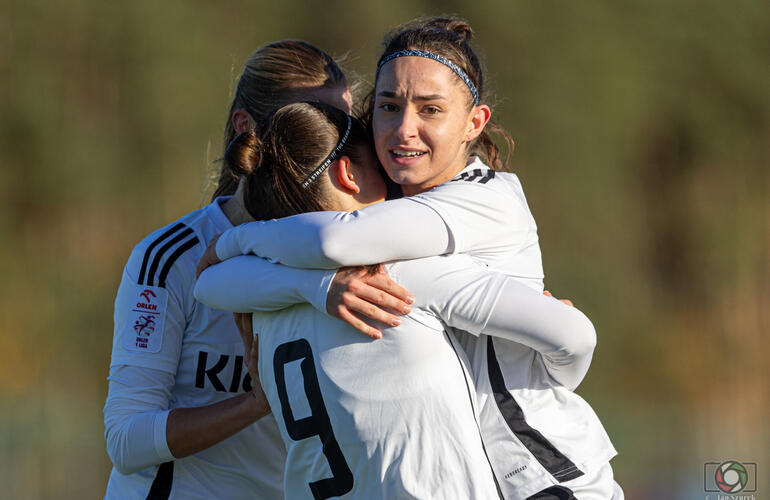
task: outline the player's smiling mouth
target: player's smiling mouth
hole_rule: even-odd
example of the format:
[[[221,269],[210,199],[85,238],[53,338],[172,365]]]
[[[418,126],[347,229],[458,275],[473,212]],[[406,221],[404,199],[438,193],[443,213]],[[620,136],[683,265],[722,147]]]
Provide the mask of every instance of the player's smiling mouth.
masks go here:
[[[394,149],[390,151],[393,155],[399,158],[413,158],[425,155],[427,153],[424,151],[419,151],[399,149]]]

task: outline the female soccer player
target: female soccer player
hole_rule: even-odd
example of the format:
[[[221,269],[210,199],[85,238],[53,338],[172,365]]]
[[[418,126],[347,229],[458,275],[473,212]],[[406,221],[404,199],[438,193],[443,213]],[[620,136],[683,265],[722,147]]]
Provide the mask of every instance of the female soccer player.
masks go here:
[[[135,247],[125,268],[115,304],[115,329],[109,380],[109,391],[104,410],[107,450],[114,465],[106,492],[106,498],[168,498],[173,493],[174,498],[282,498],[282,479],[285,450],[273,418],[265,418],[253,425],[263,410],[252,391],[250,378],[243,370],[243,348],[230,315],[207,308],[194,300],[192,290],[195,278],[195,265],[212,236],[250,218],[243,207],[241,192],[232,197],[239,180],[225,161],[213,203],[153,233]],[[302,99],[321,100],[347,110],[352,103],[344,75],[332,58],[313,45],[298,41],[281,41],[259,48],[248,60],[239,81],[227,121],[225,145],[275,108]],[[273,295],[277,307],[317,298],[319,284],[329,277],[319,275],[304,283],[312,287]],[[276,274],[271,282],[282,283],[292,280],[291,274]],[[384,274],[373,277],[382,282]]]
[[[469,43],[473,31],[463,20],[438,18],[406,24],[387,37],[379,62],[371,106],[371,121],[377,156],[390,177],[401,185],[407,198],[388,201],[351,214],[311,213],[277,221],[255,222],[225,233],[205,256],[203,265],[243,253],[251,253],[293,266],[318,268],[367,264],[449,253],[468,253],[480,262],[507,274],[537,290],[542,290],[543,273],[535,223],[517,177],[491,169],[502,166],[497,148],[485,131],[492,113],[484,101],[484,76],[478,60]],[[481,421],[486,448],[505,498],[566,498],[573,494],[579,498],[622,498],[622,491],[614,481],[609,461],[616,453],[599,420],[589,405],[572,391],[581,381],[555,357],[550,357],[526,344],[485,336],[474,337],[460,334],[472,366],[481,412]],[[375,334],[364,322],[345,314],[343,301],[340,315],[366,333]]]
[[[475,417],[474,393],[470,391],[463,368],[466,361],[443,325],[459,327],[478,335],[482,331],[527,344],[558,360],[565,375],[573,369],[575,378],[582,378],[591,356],[595,335],[592,325],[582,313],[474,262],[469,256],[455,255],[388,264],[387,270],[421,298],[400,326],[394,327],[379,341],[366,341],[351,327],[304,305],[272,313],[254,313],[254,327],[259,334],[259,380],[274,413],[288,451],[284,492],[288,498],[473,498],[486,499],[498,496],[490,465],[486,456]],[[340,110],[318,103],[298,103],[284,106],[255,132],[239,135],[228,150],[231,165],[241,165],[245,183],[244,197],[247,210],[258,221],[307,210],[356,210],[384,199],[385,190],[364,126]],[[261,280],[265,267],[273,266],[258,257],[241,257],[204,271],[196,285],[196,298],[211,306],[238,310],[243,300],[258,301],[265,288],[254,288],[252,275]]]

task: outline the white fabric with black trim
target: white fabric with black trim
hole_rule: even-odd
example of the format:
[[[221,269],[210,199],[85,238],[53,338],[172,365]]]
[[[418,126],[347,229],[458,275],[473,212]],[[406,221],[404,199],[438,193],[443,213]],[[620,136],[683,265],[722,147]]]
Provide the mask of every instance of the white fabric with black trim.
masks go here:
[[[391,276],[419,297],[410,315],[403,317],[402,326],[384,329],[382,340],[371,341],[353,328],[306,305],[275,313],[254,313],[254,329],[259,335],[260,378],[288,450],[285,478],[286,498],[303,499],[336,497],[376,499],[411,498],[488,500],[499,496],[481,438],[475,411],[475,397],[467,371],[467,360],[453,338],[445,332],[444,322],[462,319],[480,325],[485,324],[496,301],[472,301],[468,299],[483,292],[496,297],[505,281],[494,276],[465,257],[439,257],[392,264],[386,267]],[[206,283],[220,288],[231,282]]]
[[[217,253],[222,259],[243,253],[253,253],[276,262],[305,267],[329,267],[369,264],[399,259],[417,258],[449,252],[470,254],[478,261],[512,277],[538,291],[543,291],[543,271],[536,224],[528,206],[520,181],[515,174],[492,171],[476,158],[452,180],[416,196],[380,203],[354,213],[322,212],[303,214],[280,220],[247,224],[225,233],[217,244]],[[471,361],[482,410],[482,425],[487,448],[506,499],[524,499],[532,494],[602,466],[617,454],[594,410],[573,390],[580,381],[564,386],[553,379],[540,353],[524,345],[499,339],[466,335],[463,339]]]
[[[243,347],[231,313],[212,309],[196,301],[193,295],[197,263],[208,243],[214,236],[232,227],[219,205],[227,198],[220,199],[153,233],[135,247],[125,267],[115,303],[113,346],[109,379],[109,392],[104,410],[108,452],[116,466],[111,473],[105,497],[111,499],[178,498],[193,499],[252,498],[282,499],[285,449],[273,417],[268,416],[226,440],[194,455],[175,460],[166,445],[165,423],[170,409],[204,406],[230,398],[251,389],[250,378],[243,364]],[[263,300],[278,308],[301,302],[325,300],[325,289],[334,273],[303,271],[267,266],[265,272],[271,281],[283,283],[282,290],[265,287]]]

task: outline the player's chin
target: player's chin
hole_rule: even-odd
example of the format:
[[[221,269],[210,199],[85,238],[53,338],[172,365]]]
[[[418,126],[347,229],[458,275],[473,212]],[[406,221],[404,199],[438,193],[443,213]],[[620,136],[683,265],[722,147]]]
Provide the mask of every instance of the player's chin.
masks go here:
[[[385,170],[392,181],[403,186],[407,186],[420,184],[421,175],[418,169],[396,164],[391,164],[387,165],[384,165]]]

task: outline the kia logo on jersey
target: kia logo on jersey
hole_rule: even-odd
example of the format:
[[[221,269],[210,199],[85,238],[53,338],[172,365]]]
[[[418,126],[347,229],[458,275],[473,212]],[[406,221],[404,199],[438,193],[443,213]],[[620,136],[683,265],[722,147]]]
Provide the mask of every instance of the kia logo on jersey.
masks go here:
[[[136,307],[142,309],[153,311],[157,310],[157,305],[151,303],[153,298],[157,297],[153,291],[149,289],[145,289],[144,291],[138,294],[145,299],[145,302],[137,302]]]
[[[219,353],[210,353],[206,351],[199,351],[198,355],[195,386],[203,390],[209,384],[218,392],[228,392],[235,393],[241,391],[247,392],[253,389],[251,375],[247,372],[243,376],[243,356],[237,355],[233,356],[225,354],[219,354],[218,360],[215,356]],[[209,364],[209,353],[216,362]],[[232,375],[228,377],[231,369]]]

